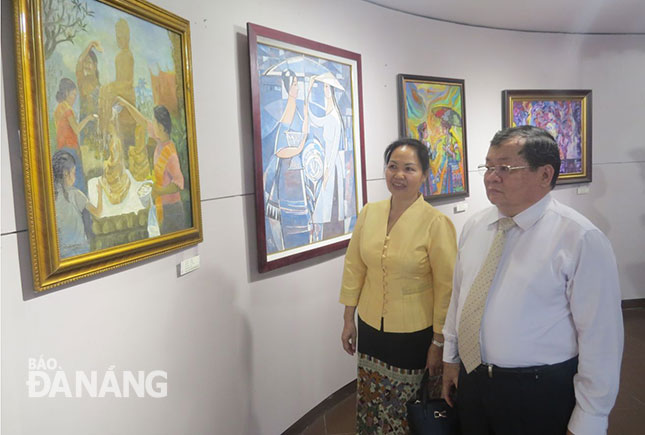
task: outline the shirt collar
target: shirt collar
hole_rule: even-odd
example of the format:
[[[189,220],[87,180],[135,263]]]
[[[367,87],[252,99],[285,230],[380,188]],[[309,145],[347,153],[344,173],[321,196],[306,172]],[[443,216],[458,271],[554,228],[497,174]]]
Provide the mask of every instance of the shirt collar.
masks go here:
[[[420,194],[416,200],[404,211],[404,213],[411,209],[418,207],[421,204],[425,202],[425,200],[423,194]],[[392,197],[390,197],[390,199],[387,203],[387,212],[389,213],[391,206]]]
[[[513,219],[517,226],[525,231],[535,224],[545,213],[552,200],[550,192],[541,199],[522,212],[514,216]],[[507,217],[496,209],[496,212],[489,215],[486,224],[491,225],[497,223],[502,217]]]

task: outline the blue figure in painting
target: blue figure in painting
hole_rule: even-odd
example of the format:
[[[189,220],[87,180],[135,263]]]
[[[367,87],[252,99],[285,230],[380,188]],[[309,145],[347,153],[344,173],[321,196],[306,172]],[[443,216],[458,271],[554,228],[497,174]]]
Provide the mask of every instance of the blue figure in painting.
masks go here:
[[[313,241],[323,240],[325,235],[325,224],[342,221],[345,219],[344,194],[344,156],[342,152],[346,147],[346,135],[341,113],[337,103],[334,89],[344,90],[342,86],[332,74],[328,72],[311,78],[310,88],[317,82],[322,83],[324,92],[324,105],[320,107],[323,113],[320,117],[315,115],[310,109],[309,115],[312,126],[318,127],[322,130],[321,138],[316,141],[323,144],[322,179],[315,189],[312,220],[314,228]],[[312,166],[305,165],[306,172],[309,180],[313,179],[307,170]],[[311,98],[311,91],[307,96]],[[311,154],[306,152],[307,157]],[[308,158],[307,163],[312,161]]]
[[[285,69],[281,74],[281,82],[287,94],[286,105],[279,120],[267,136],[263,138],[263,143],[272,143],[274,152],[264,172],[264,186],[267,245],[267,251],[270,253],[305,245],[310,242],[310,220],[301,154],[306,143],[309,130],[309,121],[308,98],[304,102],[304,109],[301,105],[302,101],[298,99],[299,89],[299,79],[291,69]]]

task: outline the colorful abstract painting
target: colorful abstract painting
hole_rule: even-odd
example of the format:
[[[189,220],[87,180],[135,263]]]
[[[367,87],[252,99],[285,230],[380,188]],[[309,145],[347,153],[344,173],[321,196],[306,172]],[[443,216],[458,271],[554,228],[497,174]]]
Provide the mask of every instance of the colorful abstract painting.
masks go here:
[[[23,136],[28,200],[41,216],[29,226],[34,235],[32,252],[41,252],[52,285],[172,249],[201,241],[200,209],[189,50],[189,22],[144,1],[136,0],[33,0],[28,2],[16,2],[17,47],[21,54],[20,101],[23,108],[21,122],[26,132]],[[43,285],[42,276],[35,273],[37,286]]]
[[[415,138],[424,143],[428,149],[430,158],[430,168],[428,178],[421,187],[421,192],[426,199],[451,197],[468,195],[468,180],[466,150],[464,80],[405,75],[401,74],[399,78],[399,109],[401,120],[401,136]]]
[[[336,53],[332,50],[313,49],[305,43],[293,44],[287,36],[281,39],[256,33],[252,50],[252,76],[257,86],[254,90],[254,111],[259,112],[259,118],[254,119],[256,146],[262,153],[256,153],[256,179],[261,199],[261,220],[264,232],[260,246],[265,248],[266,263],[338,244],[349,239],[363,201],[363,190],[361,162],[361,140],[359,124],[358,67],[356,60]]]
[[[504,91],[505,115],[504,126],[512,126],[531,125],[546,129],[556,140],[560,149],[561,165],[558,183],[591,181],[590,115],[591,91],[537,91]]]

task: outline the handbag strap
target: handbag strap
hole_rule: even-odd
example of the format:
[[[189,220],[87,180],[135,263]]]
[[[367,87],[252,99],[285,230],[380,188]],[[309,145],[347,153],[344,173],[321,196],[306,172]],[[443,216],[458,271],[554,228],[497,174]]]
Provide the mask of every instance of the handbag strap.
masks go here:
[[[428,389],[429,373],[427,367],[422,378],[420,387],[417,391],[417,395],[416,399],[420,401],[424,405],[424,409],[429,399]]]

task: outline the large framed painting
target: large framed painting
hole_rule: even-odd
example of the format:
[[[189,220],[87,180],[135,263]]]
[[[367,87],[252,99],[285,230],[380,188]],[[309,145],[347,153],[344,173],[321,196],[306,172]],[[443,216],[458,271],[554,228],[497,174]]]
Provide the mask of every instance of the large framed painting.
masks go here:
[[[465,105],[465,80],[457,79],[398,74],[398,83],[400,130],[400,136],[419,139],[429,150],[430,168],[428,177],[420,189],[426,200],[465,197],[469,195],[467,154]]]
[[[192,86],[189,22],[142,0],[14,0],[17,70],[24,177],[34,283],[36,290],[42,290],[202,241],[202,232]]]
[[[361,56],[355,53],[254,24],[248,23],[248,32],[252,97],[258,252],[260,273],[342,248],[347,245],[360,210],[366,201],[363,144],[361,77]]]
[[[560,173],[556,184],[565,184],[591,182],[592,178],[592,117],[592,90],[504,90],[502,94],[503,120],[503,127],[531,125],[543,128],[554,136],[560,149],[561,164]]]

